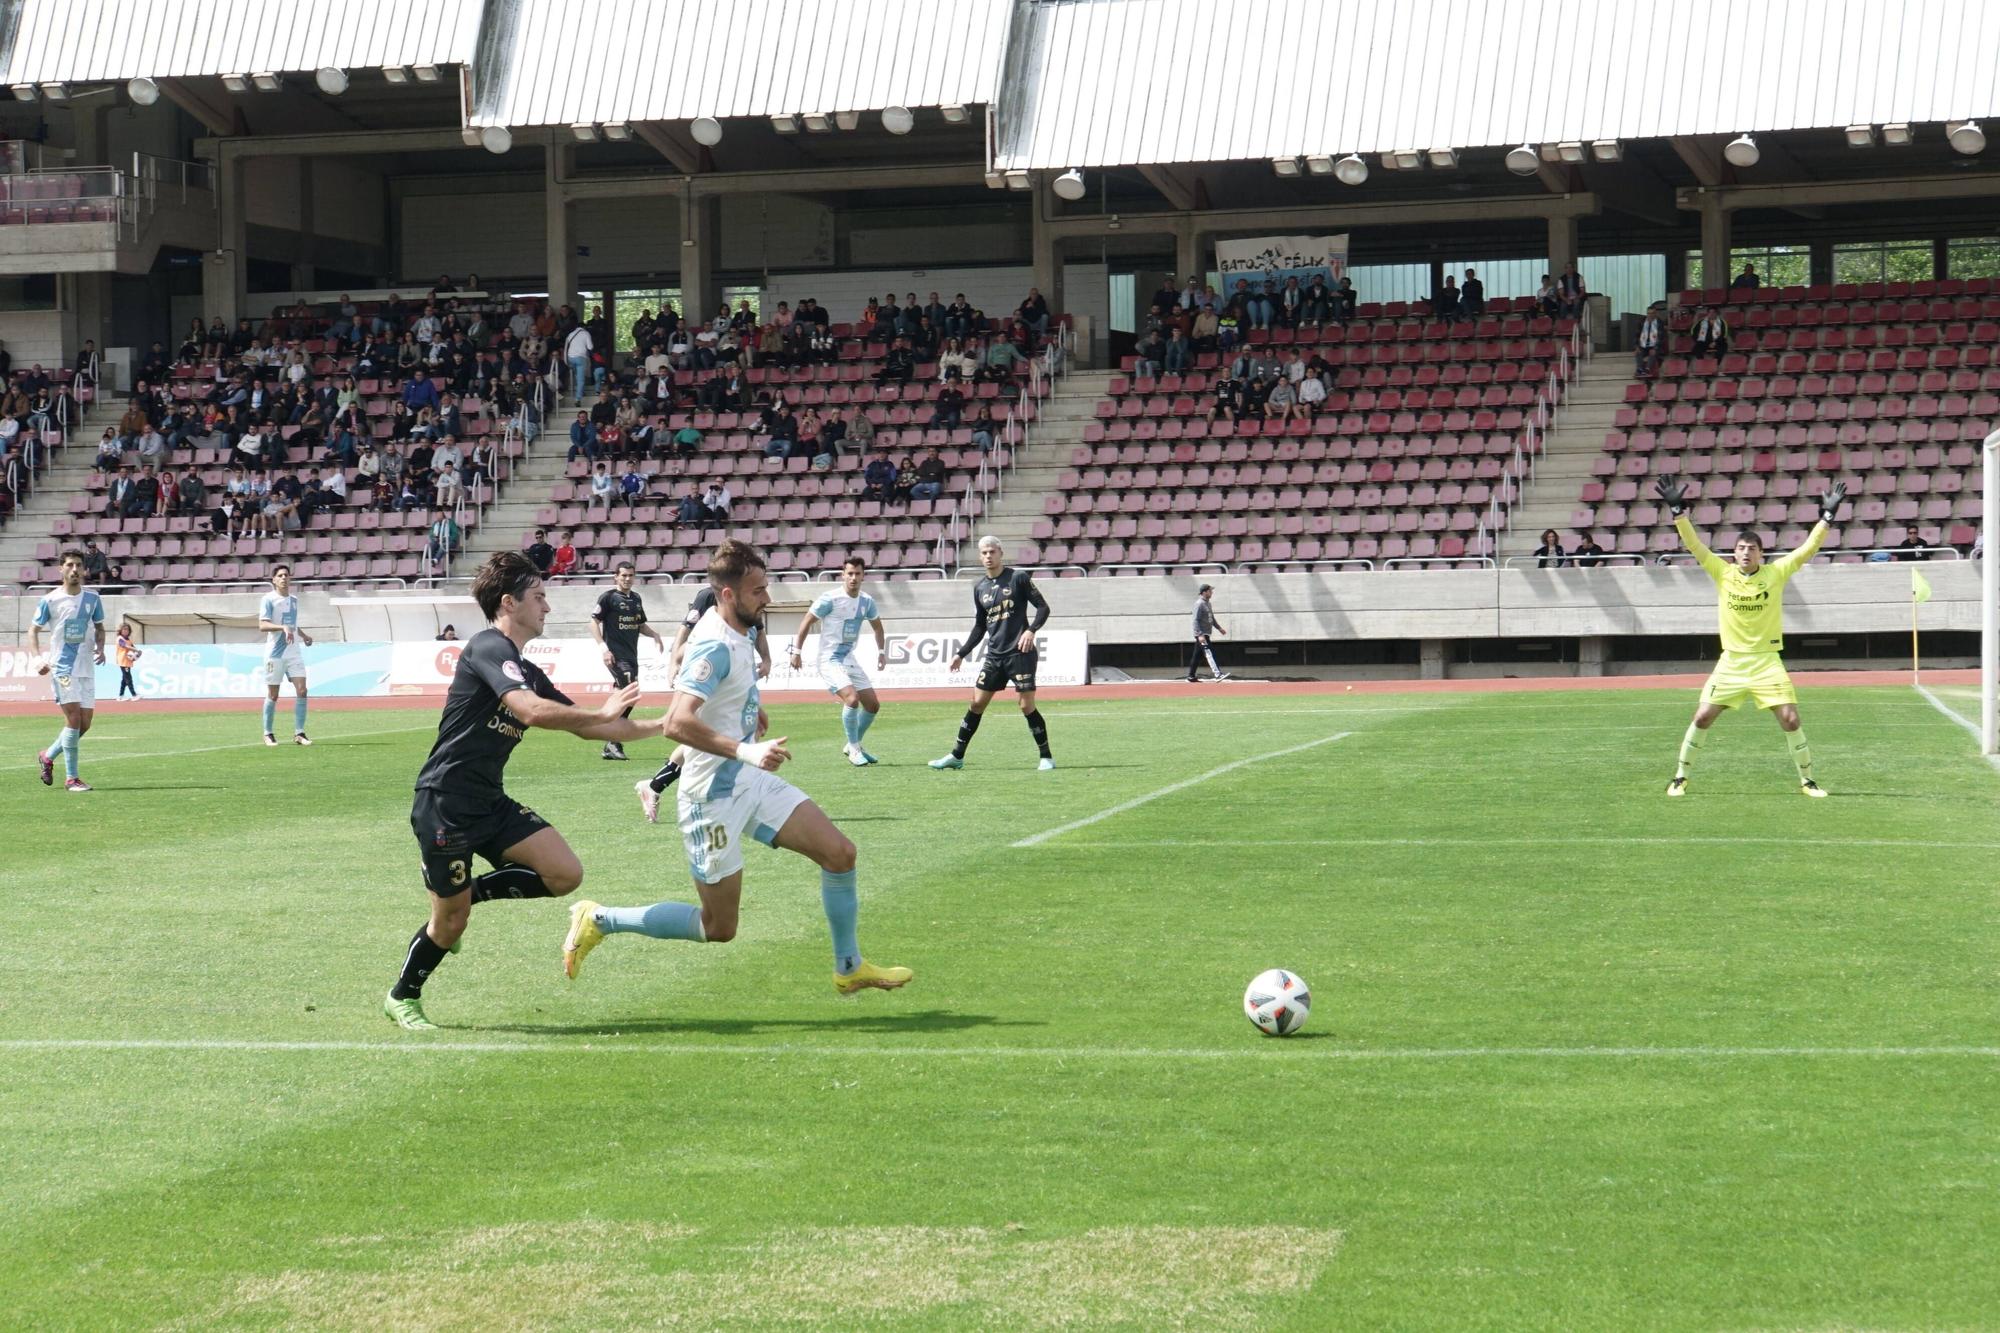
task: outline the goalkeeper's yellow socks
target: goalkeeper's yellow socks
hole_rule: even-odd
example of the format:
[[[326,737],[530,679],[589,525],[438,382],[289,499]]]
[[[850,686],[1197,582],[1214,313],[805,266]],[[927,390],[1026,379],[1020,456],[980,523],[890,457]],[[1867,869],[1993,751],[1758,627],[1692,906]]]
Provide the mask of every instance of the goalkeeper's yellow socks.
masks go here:
[[[1796,767],[1802,784],[1812,782],[1812,758],[1810,748],[1802,728],[1786,733],[1787,744]]]
[[[1701,747],[1704,733],[1697,725],[1691,722],[1686,731],[1679,752],[1677,770],[1675,775],[1676,779],[1685,779],[1698,751]]]

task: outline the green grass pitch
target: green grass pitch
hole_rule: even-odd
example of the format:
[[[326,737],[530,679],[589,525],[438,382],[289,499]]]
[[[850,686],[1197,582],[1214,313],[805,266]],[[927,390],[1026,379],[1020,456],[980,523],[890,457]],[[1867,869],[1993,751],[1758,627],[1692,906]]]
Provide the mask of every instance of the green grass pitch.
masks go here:
[[[377,1009],[424,908],[407,811],[435,708],[316,714],[314,749],[259,747],[256,706],[180,716],[108,709],[83,747],[87,798],[41,788],[28,761],[57,716],[2,719],[0,902],[0,1321],[11,1327],[920,1329],[1973,1328],[2000,1324],[2000,935],[1995,923],[2000,781],[1960,728],[1907,687],[1808,690],[1801,707],[1830,801],[1804,801],[1771,721],[1731,715],[1713,732],[1685,801],[1662,797],[1693,692],[1230,697],[1047,704],[1060,770],[1043,774],[1011,701],[996,702],[960,774],[921,766],[948,748],[960,705],[889,703],[867,742],[883,766],[848,768],[829,704],[775,710],[799,757],[787,770],[860,844],[861,942],[871,958],[917,969],[907,991],[837,1000],[813,868],[795,856],[750,849],[742,935],[727,947],[610,938],[571,985],[561,976],[562,903],[487,904],[425,994],[441,1033],[402,1034]],[[664,747],[610,765],[587,742],[539,733],[516,752],[509,789],[562,828],[588,867],[583,895],[618,905],[691,896],[675,831],[642,823],[630,787]],[[1239,1008],[1246,980],[1269,965],[1302,973],[1316,1002],[1301,1037],[1261,1038]],[[1013,844],[1179,784],[1180,788],[1026,847]]]

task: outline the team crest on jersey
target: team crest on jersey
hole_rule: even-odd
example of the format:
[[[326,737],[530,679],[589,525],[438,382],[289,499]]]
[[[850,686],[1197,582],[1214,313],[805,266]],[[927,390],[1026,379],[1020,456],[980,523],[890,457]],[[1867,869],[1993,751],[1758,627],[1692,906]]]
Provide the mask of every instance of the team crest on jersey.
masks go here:
[[[503,674],[513,681],[519,683],[525,683],[524,676],[520,666],[517,662],[510,660],[503,662],[501,670]]]
[[[694,662],[687,670],[688,678],[694,683],[705,683],[710,680],[713,674],[712,662],[705,657]]]

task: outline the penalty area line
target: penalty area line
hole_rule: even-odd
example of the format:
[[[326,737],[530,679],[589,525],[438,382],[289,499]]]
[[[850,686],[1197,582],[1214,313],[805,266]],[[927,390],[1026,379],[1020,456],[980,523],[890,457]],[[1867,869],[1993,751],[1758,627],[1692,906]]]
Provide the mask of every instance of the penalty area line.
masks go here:
[[[1229,1060],[1273,1057],[1279,1049],[1297,1053],[1276,1058],[1360,1061],[1462,1061],[1514,1059],[1675,1060],[1773,1059],[2000,1059],[2000,1046],[1964,1045],[1844,1046],[1565,1046],[1344,1048],[1309,1039],[1281,1046],[1269,1041],[1249,1041],[1227,1048],[1053,1047],[1021,1046],[908,1046],[887,1044],[697,1043],[624,1042],[609,1036],[604,1041],[508,1042],[412,1039],[407,1041],[211,1039],[0,1039],[0,1052],[146,1052],[440,1054],[590,1055],[623,1054],[687,1057],[760,1057],[1060,1060]]]
[[[1236,760],[1195,776],[1131,799],[1075,821],[1018,840],[1010,845],[1016,849],[1036,846],[1056,837],[1094,824],[1246,766],[1294,754],[1339,741],[1353,735],[1352,731],[1345,731],[1301,744]]]

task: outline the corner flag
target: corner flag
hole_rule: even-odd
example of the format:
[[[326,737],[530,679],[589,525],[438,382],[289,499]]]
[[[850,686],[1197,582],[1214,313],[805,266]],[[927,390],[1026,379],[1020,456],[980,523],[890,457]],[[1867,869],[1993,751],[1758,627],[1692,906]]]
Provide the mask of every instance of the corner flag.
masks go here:
[[[1930,585],[1920,572],[1913,568],[1911,572],[1912,594],[1914,602],[1921,604],[1930,600],[1932,593]]]

